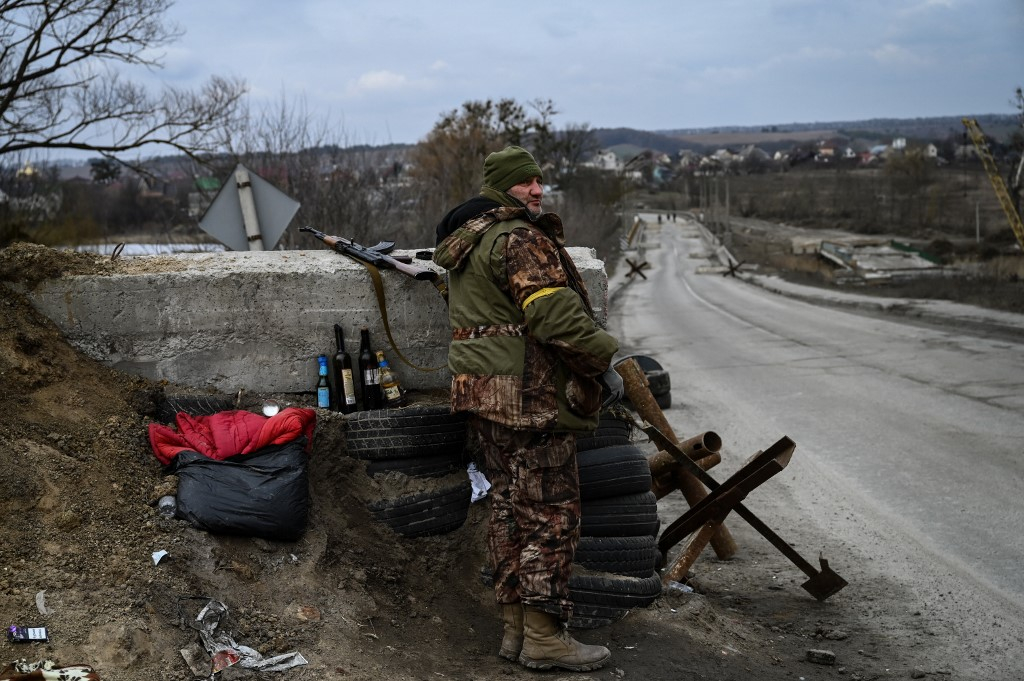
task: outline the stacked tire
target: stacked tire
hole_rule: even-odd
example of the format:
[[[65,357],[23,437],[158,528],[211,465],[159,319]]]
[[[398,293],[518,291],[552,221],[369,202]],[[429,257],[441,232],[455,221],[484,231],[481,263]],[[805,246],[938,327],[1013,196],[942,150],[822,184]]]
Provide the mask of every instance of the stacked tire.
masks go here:
[[[574,614],[569,625],[578,628],[596,628],[620,619],[633,608],[650,606],[661,593],[661,581],[657,571],[660,556],[656,539],[660,525],[655,494],[651,491],[651,476],[646,457],[630,440],[630,424],[612,417],[605,417],[593,435],[578,439],[577,450],[582,511],[581,534],[574,561],[581,570],[574,569],[569,585],[570,597],[574,604]]]
[[[669,373],[653,358],[645,355],[635,354],[624,358],[615,364],[617,365],[629,359],[634,359],[646,376],[650,391],[661,409],[667,409],[671,407],[671,385]]]
[[[464,415],[452,414],[447,403],[358,412],[346,417],[346,451],[349,456],[367,461],[367,474],[373,475],[397,472],[414,478],[441,478],[466,467],[466,419]],[[371,501],[367,506],[375,519],[387,525],[398,534],[410,538],[442,534],[456,530],[465,523],[470,503],[471,486],[467,478],[429,490]]]

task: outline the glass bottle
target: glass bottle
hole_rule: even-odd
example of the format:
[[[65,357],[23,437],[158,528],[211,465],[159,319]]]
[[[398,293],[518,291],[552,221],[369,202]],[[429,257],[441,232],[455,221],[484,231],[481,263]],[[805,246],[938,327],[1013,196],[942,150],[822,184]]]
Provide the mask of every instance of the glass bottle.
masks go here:
[[[318,380],[316,385],[317,393],[317,407],[327,409],[330,407],[330,390],[328,380],[328,375],[327,356],[322,354],[318,356]]]
[[[336,353],[333,358],[333,372],[335,381],[334,410],[347,414],[354,412],[357,407],[357,400],[355,391],[352,361],[351,357],[345,350],[343,332],[341,325],[335,324]]]
[[[379,380],[384,402],[387,407],[395,407],[400,406],[403,400],[403,396],[400,384],[396,373],[390,368],[389,364],[385,358],[383,351],[376,351],[379,369]]]
[[[362,384],[362,401],[364,410],[379,409],[381,405],[381,400],[379,382],[379,368],[370,349],[369,329],[363,326],[360,331],[361,335],[360,350],[358,361]]]

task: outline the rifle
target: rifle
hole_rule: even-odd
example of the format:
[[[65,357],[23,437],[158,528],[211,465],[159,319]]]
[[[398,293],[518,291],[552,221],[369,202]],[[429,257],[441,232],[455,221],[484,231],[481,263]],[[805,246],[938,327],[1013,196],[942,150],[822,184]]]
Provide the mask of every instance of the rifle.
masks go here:
[[[447,285],[443,277],[433,270],[416,266],[411,263],[411,259],[406,256],[397,257],[389,255],[396,243],[390,241],[382,241],[372,247],[366,247],[344,237],[329,235],[309,226],[299,228],[299,232],[308,232],[336,251],[369,265],[382,269],[394,269],[417,280],[427,280],[433,284],[447,304]]]
[[[301,227],[299,231],[310,233],[337,252],[350,257],[362,263],[371,275],[385,332],[391,346],[399,358],[408,365],[420,371],[436,371],[446,367],[423,368],[415,364],[405,357],[398,348],[392,336],[386,308],[383,287],[378,268],[394,269],[415,279],[430,281],[440,293],[446,305],[448,301],[446,279],[436,272],[411,264],[411,258],[400,258],[389,255],[395,244],[390,241],[382,241],[371,247],[364,247],[349,239],[342,237],[328,235],[309,226]]]

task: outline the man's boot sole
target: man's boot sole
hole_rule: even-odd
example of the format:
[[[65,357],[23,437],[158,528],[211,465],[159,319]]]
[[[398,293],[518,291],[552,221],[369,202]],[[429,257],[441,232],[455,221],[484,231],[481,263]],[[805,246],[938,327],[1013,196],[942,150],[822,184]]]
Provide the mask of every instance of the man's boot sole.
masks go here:
[[[518,651],[502,649],[499,652],[499,657],[509,660],[509,661],[518,662],[520,655]]]
[[[603,667],[610,659],[610,655],[600,661],[586,664],[576,665],[562,663],[546,660],[534,660],[521,654],[517,660],[521,665],[530,669],[541,670],[546,670],[555,667],[570,671],[581,672],[592,671]]]

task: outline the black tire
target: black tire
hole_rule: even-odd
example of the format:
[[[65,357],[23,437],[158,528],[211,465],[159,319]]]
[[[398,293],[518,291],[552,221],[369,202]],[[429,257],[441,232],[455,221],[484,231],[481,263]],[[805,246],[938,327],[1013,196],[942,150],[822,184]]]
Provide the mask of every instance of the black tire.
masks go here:
[[[425,434],[405,434],[383,435],[376,437],[362,437],[354,439],[346,438],[346,453],[355,458],[372,460],[438,456],[448,454],[452,456],[458,455],[464,450],[466,443],[466,434],[464,429],[460,431]]]
[[[651,394],[657,396],[668,393],[671,389],[669,373],[664,370],[655,370],[646,374]]]
[[[381,473],[396,471],[411,477],[440,477],[461,468],[465,465],[465,458],[461,450],[454,454],[444,454],[432,456],[372,460],[367,464],[366,473],[371,476]]]
[[[655,537],[646,535],[626,537],[581,537],[575,555],[574,562],[589,570],[633,577],[648,577],[655,572],[661,557]]]
[[[183,412],[191,416],[204,416],[211,415],[224,411],[235,409],[235,400],[234,396],[218,395],[165,395],[157,408],[156,420],[162,423],[169,424],[175,423],[177,413]]]
[[[461,413],[452,414],[447,404],[423,405],[389,409],[362,411],[351,414],[346,417],[346,423],[349,434],[366,432],[371,438],[398,430],[413,429],[409,432],[419,432],[415,429],[426,429],[422,432],[437,432],[438,426],[443,431],[443,426],[457,424],[466,425],[466,415]]]
[[[620,536],[657,536],[660,523],[657,512],[657,501],[653,492],[648,492],[586,501],[582,503],[581,536],[603,537]]]
[[[631,439],[625,435],[596,435],[577,438],[576,443],[577,453],[608,447],[626,445],[631,444]]]
[[[609,413],[601,415],[598,427],[593,432],[577,437],[576,442],[577,452],[590,450],[604,447],[629,444],[633,425]]]
[[[467,517],[471,494],[471,485],[466,482],[453,487],[439,490],[408,495],[394,499],[386,499],[372,502],[368,506],[374,518],[387,525],[397,533],[410,538],[441,534],[455,530],[463,525]]]
[[[656,574],[641,578],[607,575],[573,574],[569,582],[570,598],[574,603],[628,609],[650,606],[661,593],[661,577]]]
[[[666,393],[659,395],[655,395],[655,400],[658,405],[660,409],[667,409],[671,407],[671,393]]]
[[[630,423],[610,415],[605,415],[600,418],[598,426],[594,434],[597,435],[628,435],[631,427]]]
[[[464,414],[451,414],[448,404],[438,404],[357,412],[346,417],[346,453],[356,458],[372,460],[438,456],[461,453],[466,443],[466,418]]]
[[[577,456],[579,475],[581,500],[586,500],[620,496],[650,491],[652,484],[649,466],[646,458],[639,448],[630,444],[626,444],[579,452]]]
[[[616,362],[616,366],[629,359],[634,359],[642,370],[646,373],[663,369],[663,367],[652,357],[640,354],[634,354],[625,357]]]

